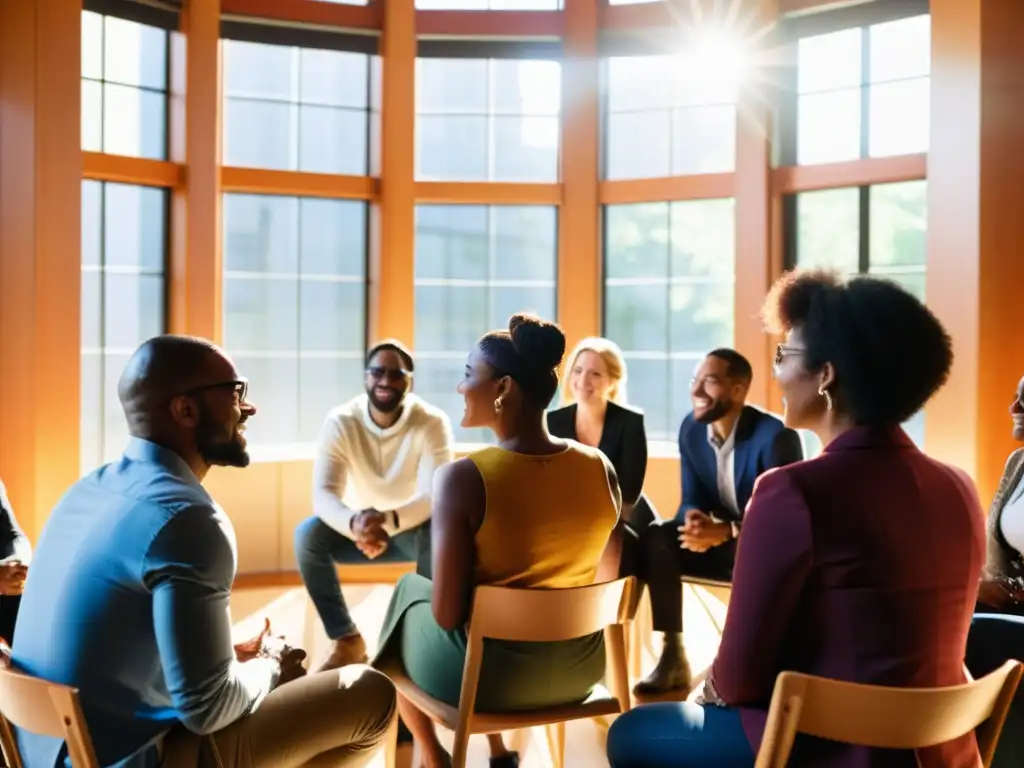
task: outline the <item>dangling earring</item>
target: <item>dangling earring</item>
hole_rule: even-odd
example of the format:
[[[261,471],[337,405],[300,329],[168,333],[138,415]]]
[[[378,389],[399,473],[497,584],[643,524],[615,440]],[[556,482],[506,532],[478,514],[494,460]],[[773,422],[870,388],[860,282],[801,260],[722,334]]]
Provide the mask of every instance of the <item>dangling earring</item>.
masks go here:
[[[829,391],[822,386],[819,388],[818,395],[825,397],[827,410],[833,410],[833,402],[832,397]]]
[[[495,399],[493,404],[495,413],[499,415],[502,411],[503,407],[502,397],[499,397]]]

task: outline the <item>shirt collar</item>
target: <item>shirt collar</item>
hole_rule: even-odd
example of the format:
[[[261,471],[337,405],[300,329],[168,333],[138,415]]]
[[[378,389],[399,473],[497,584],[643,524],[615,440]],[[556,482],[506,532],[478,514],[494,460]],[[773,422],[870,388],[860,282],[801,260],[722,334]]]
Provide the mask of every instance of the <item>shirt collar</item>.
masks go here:
[[[733,450],[735,443],[735,438],[740,419],[736,419],[730,432],[726,439],[720,445],[711,423],[707,427],[707,438],[708,442],[716,451],[727,452]]]
[[[369,397],[365,394],[361,395],[358,410],[365,428],[372,434],[381,437],[387,437],[405,430],[408,421],[417,399],[414,393],[408,392],[402,404],[402,411],[397,421],[389,427],[383,428],[375,423],[370,413]]]
[[[181,456],[172,450],[151,441],[137,437],[130,437],[123,456],[129,460],[157,464],[163,467],[176,477],[187,483],[201,487],[201,482]]]

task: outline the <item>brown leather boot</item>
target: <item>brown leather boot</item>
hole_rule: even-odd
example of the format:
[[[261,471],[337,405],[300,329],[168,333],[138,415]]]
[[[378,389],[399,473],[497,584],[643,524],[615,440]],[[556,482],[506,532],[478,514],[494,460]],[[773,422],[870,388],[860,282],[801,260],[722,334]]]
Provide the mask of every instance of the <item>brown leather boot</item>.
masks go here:
[[[663,649],[660,659],[652,672],[634,686],[634,694],[638,696],[666,693],[672,691],[684,691],[688,694],[691,687],[691,671],[686,656],[680,633],[665,633]]]
[[[317,668],[316,672],[322,672],[354,664],[366,663],[368,659],[366,644],[359,632],[334,640],[332,651],[324,662]]]

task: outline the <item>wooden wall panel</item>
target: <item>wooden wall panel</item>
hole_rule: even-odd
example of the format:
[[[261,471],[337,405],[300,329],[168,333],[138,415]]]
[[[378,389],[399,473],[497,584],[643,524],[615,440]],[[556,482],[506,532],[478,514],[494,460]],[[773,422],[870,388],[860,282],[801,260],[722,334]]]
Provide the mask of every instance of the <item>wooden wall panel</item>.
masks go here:
[[[982,499],[986,505],[994,493],[1006,458],[1014,446],[1007,409],[1019,377],[1024,373],[1024,334],[1019,333],[1020,308],[1019,291],[1024,282],[1024,261],[1019,248],[1024,239],[1023,154],[1019,143],[1024,126],[1024,46],[1024,4],[1014,0],[932,0],[932,95],[931,144],[928,160],[929,226],[928,232],[927,301],[953,335],[956,358],[951,379],[927,411],[926,448],[932,454],[956,464],[975,476]]]
[[[81,198],[82,156],[80,145],[80,89],[81,3],[74,0],[38,0],[0,3],[0,367],[0,475],[7,487],[20,522],[30,536],[35,538],[56,501],[78,476],[80,363]]]
[[[184,165],[183,182],[172,194],[170,278],[171,293],[169,325],[171,332],[192,334],[220,342],[222,338],[222,203],[220,172],[222,109],[221,98],[222,68],[220,39],[220,0],[186,3],[181,18],[181,33],[172,36],[171,55],[171,160]]]
[[[602,273],[601,217],[599,202],[599,62],[597,52],[598,30],[598,7],[592,0],[565,0],[564,55],[562,69],[561,176],[563,186],[563,203],[559,213],[557,283],[557,304],[558,320],[566,334],[570,350],[580,339],[601,333]]]
[[[379,205],[372,210],[373,241],[370,270],[371,290],[369,333],[371,339],[396,338],[414,348],[415,183],[414,176],[415,154],[415,97],[416,13],[413,0],[382,0],[384,7],[384,25],[381,43],[382,63],[381,170]]]

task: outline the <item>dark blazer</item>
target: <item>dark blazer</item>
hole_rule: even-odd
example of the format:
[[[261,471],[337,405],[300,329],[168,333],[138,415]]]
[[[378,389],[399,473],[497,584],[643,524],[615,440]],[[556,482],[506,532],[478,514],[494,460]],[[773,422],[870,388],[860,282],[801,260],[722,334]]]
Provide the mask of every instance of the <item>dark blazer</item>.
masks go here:
[[[1024,475],[1024,447],[1013,452],[1008,459],[996,493],[989,510],[987,535],[987,558],[985,568],[986,575],[992,578],[1001,577],[1024,577],[1024,557],[1006,541],[1002,534],[1000,524],[1003,511],[1010,496]],[[1017,613],[1024,612],[1024,606],[1018,606],[1012,612]]]
[[[11,504],[2,481],[0,481],[0,559],[15,557],[28,565],[31,556],[31,544],[18,524]]]
[[[722,700],[741,709],[744,727],[755,750],[759,747],[774,683],[780,671],[791,670],[857,683],[917,687],[950,686],[966,682],[964,663],[966,643],[985,555],[985,520],[973,483],[963,471],[933,460],[918,450],[902,429],[858,427],[839,436],[817,458],[765,473],[759,480],[747,511],[745,529],[739,540],[726,623],[711,677]],[[830,768],[914,767],[914,753],[869,749],[798,736],[791,765]],[[920,751],[922,768],[963,768],[980,766],[974,733],[950,743]]]
[[[780,419],[748,404],[743,410],[736,426],[734,452],[734,476],[739,516],[726,508],[719,495],[717,483],[717,463],[714,451],[708,441],[708,426],[695,420],[692,413],[685,417],[680,428],[678,439],[681,471],[682,499],[676,518],[681,521],[689,509],[697,509],[716,516],[719,520],[741,523],[744,510],[752,493],[755,481],[765,470],[803,460],[802,444],[796,432],[785,427]]]
[[[604,425],[598,448],[610,461],[617,474],[624,505],[635,505],[641,496],[647,465],[647,442],[642,411],[610,402],[607,407]],[[547,413],[547,424],[549,432],[556,437],[577,440],[576,424],[577,404],[572,404]]]

